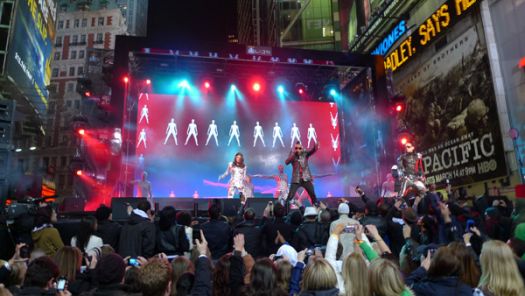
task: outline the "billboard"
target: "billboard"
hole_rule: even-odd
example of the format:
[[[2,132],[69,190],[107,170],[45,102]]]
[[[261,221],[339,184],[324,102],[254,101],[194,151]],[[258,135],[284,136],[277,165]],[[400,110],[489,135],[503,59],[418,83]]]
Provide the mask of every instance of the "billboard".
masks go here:
[[[507,172],[500,127],[487,50],[484,40],[484,36],[475,15],[455,25],[447,35],[447,44],[435,51],[434,46],[427,47],[414,62],[407,65],[394,73],[396,86],[406,97],[406,113],[399,118],[401,124],[414,134],[417,149],[423,154],[423,163],[428,183],[443,183],[447,179],[453,180],[453,184],[466,184],[504,176]]]
[[[49,93],[46,87],[50,83],[51,71],[50,65],[51,61],[55,29],[56,7],[54,0],[18,0],[16,7],[14,22],[11,31],[6,64],[5,73],[15,84],[22,93],[26,96],[40,116],[45,116],[47,109],[47,101]]]

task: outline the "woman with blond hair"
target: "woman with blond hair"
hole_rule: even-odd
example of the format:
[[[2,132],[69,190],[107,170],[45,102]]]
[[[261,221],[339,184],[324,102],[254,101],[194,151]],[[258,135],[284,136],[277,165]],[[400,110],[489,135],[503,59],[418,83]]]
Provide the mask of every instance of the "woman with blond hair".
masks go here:
[[[317,258],[310,258],[314,262],[309,262],[303,273],[302,287],[300,296],[335,296],[339,294],[339,289],[336,288],[338,283],[335,271],[329,263],[325,259]]]
[[[354,252],[346,257],[343,263],[342,276],[344,280],[345,296],[366,296],[370,295],[370,292],[367,267],[365,260],[361,254]]]
[[[478,288],[475,291],[474,295],[499,296],[497,295],[514,296],[521,296],[525,295],[525,287],[516,263],[513,251],[508,245],[503,242],[495,240],[484,242],[480,257],[481,269],[482,273],[480,279]]]
[[[390,260],[379,258],[372,261],[369,267],[369,274],[368,274],[370,286],[371,294],[377,296],[413,296],[414,294],[405,284],[403,280],[398,266]]]

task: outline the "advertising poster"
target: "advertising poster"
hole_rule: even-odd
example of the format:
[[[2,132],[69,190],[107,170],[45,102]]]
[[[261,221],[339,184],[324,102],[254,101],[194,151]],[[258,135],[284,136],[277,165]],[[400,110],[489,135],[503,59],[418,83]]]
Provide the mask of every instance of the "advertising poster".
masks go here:
[[[54,21],[56,16],[56,7],[53,0],[21,0],[17,2],[16,8],[14,25],[11,34],[6,65],[6,71],[7,75],[27,98],[41,116],[45,116],[47,109],[47,101],[49,93],[46,86],[50,84],[51,71],[50,67],[55,29]]]

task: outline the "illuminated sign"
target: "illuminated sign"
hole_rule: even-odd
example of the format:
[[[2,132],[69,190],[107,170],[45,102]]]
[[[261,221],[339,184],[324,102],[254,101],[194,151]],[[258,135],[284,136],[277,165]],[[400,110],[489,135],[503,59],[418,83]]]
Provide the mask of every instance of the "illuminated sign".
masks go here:
[[[476,0],[449,0],[438,8],[429,18],[424,21],[414,33],[405,40],[385,58],[385,68],[394,71],[398,69],[411,59],[418,51],[423,49],[440,36],[443,31],[454,24],[480,1]]]
[[[399,23],[379,44],[376,48],[371,54],[376,55],[385,55],[395,42],[400,38],[401,38],[406,31],[406,22],[407,21],[403,20],[399,22]]]

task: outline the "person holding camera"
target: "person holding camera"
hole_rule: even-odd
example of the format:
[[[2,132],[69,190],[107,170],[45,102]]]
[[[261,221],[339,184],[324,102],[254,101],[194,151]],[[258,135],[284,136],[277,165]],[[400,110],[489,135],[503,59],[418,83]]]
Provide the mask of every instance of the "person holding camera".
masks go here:
[[[359,225],[359,221],[349,217],[350,211],[349,205],[345,203],[341,203],[338,207],[339,218],[331,223],[330,228],[330,233],[334,233],[334,231],[337,225],[342,224],[348,226],[352,226]],[[354,246],[355,232],[344,232],[339,236],[341,244],[343,247],[343,252],[343,258],[354,251]]]

